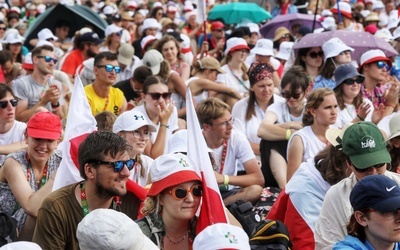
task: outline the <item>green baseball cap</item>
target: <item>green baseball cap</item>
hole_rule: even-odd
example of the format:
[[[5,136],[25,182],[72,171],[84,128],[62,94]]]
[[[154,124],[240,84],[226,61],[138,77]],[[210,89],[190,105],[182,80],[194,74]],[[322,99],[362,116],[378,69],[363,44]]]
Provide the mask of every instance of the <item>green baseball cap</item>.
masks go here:
[[[359,122],[352,125],[344,132],[342,143],[343,151],[349,157],[351,162],[356,168],[363,169],[369,168],[371,166],[384,163],[390,163],[391,159],[390,155],[386,147],[386,143],[384,138],[379,129],[376,125],[371,122]]]

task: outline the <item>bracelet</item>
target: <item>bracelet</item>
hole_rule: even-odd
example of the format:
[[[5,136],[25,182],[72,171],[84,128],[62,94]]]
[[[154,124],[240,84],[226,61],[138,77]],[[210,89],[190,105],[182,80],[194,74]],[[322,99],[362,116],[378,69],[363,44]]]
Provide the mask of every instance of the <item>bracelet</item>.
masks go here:
[[[386,104],[386,106],[391,107],[394,109],[395,109],[395,105],[390,104]]]
[[[286,137],[285,135],[286,140],[289,140],[291,135],[291,131],[292,130],[288,129],[286,131]]]
[[[60,104],[58,101],[56,105],[55,103],[55,105],[51,103],[51,106],[53,109],[59,107],[60,105]]]
[[[160,124],[160,126],[162,126],[168,129],[169,129],[169,125],[165,124]]]
[[[223,185],[228,185],[229,183],[229,176],[228,175],[224,175],[224,181]]]
[[[52,112],[55,112],[59,110],[60,108],[60,106],[56,107],[52,107]]]
[[[365,120],[358,115],[360,114],[357,114],[357,118],[361,121],[363,121]]]

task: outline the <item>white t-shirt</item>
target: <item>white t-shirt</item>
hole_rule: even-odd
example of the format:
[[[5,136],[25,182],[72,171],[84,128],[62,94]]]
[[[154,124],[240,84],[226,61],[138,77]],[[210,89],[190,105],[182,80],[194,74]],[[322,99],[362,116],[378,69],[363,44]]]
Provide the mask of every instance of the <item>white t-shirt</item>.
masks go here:
[[[199,94],[195,96],[193,96],[194,101],[196,102],[194,103],[199,103],[207,99],[208,97],[208,92],[209,91],[205,90],[203,91]],[[189,78],[189,79],[185,81],[185,86],[186,84],[187,88],[191,81],[197,80],[200,78],[198,77],[193,77]]]
[[[10,130],[7,132],[3,134],[0,134],[0,145],[5,145],[10,144],[15,142],[19,142],[24,140],[24,134],[26,130],[26,123],[21,122],[17,121],[14,121],[14,123]],[[1,155],[0,153],[0,164],[1,166],[2,162],[6,155]]]
[[[150,168],[154,160],[148,156],[146,155],[141,154],[140,156],[141,158],[142,164],[135,163],[135,164],[134,168],[130,171],[130,179],[138,184],[143,187],[145,187],[149,178],[149,176]],[[144,168],[144,176],[140,176],[141,170],[141,168]]]
[[[231,87],[235,89],[243,96],[248,93],[250,87],[250,83],[249,80],[244,81],[242,77],[242,75],[235,76],[227,65],[220,67],[227,73],[223,74],[219,74],[218,73],[216,83],[221,83],[229,87]]]
[[[355,106],[352,104],[345,104],[345,108],[341,111],[338,107],[338,114],[337,119],[335,125],[335,127],[339,128],[343,128],[346,124],[351,122],[353,119],[357,117],[357,112]],[[363,102],[370,104],[371,108],[370,112],[368,114],[365,119],[365,121],[371,121],[372,114],[374,110],[373,105],[369,99],[365,98],[363,98]]]
[[[171,115],[169,119],[168,124],[169,128],[167,129],[165,141],[164,152],[165,154],[168,153],[168,143],[169,139],[173,132],[174,131],[178,129],[178,115],[176,107],[175,106],[173,112]],[[141,112],[150,123],[155,127],[156,127],[157,131],[152,133],[151,141],[154,143],[157,137],[160,125],[160,123],[156,124],[149,118],[145,109],[144,104],[139,106],[138,106],[133,109],[134,110]]]
[[[268,111],[274,112],[277,116],[278,118],[276,123],[281,124],[292,121],[302,121],[303,113],[302,111],[300,117],[296,117],[290,114],[289,111],[286,101],[283,102],[275,102],[268,107],[267,110]]]

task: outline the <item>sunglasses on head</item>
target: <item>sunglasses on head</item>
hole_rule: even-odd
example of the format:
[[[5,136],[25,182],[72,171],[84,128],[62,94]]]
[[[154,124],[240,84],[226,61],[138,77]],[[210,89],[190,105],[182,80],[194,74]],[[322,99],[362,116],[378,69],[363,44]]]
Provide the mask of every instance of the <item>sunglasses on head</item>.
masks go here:
[[[291,93],[287,91],[283,91],[281,94],[283,98],[287,99],[294,98],[292,99],[297,99],[301,96],[303,92]]]
[[[7,108],[8,104],[9,103],[10,103],[12,107],[16,107],[18,103],[18,100],[17,99],[14,99],[10,100],[0,101],[0,108],[4,109]]]
[[[108,71],[109,73],[113,71],[114,69],[116,74],[120,73],[121,69],[120,66],[115,66],[108,64],[105,65],[97,65],[96,67],[100,68],[104,67],[107,73]]]
[[[356,77],[355,79],[351,78],[344,80],[343,83],[347,85],[353,85],[354,83],[355,82],[359,84],[362,84],[364,82],[365,78],[366,77],[360,76]]]
[[[56,64],[58,60],[55,58],[50,57],[52,56],[37,56],[37,58],[43,58],[46,60],[44,61],[48,63],[52,61],[55,65]]]
[[[172,195],[173,197],[174,198],[178,200],[184,199],[187,197],[188,193],[191,193],[193,197],[201,197],[203,193],[203,191],[202,186],[198,185],[194,185],[196,186],[192,186],[190,189],[186,189],[181,187],[175,187],[171,189],[168,193]]]
[[[324,54],[323,51],[318,51],[320,52],[311,52],[308,54],[310,57],[316,59],[314,58],[321,57],[322,58]]]
[[[135,162],[135,160],[134,159],[130,159],[126,161],[119,161],[111,162],[96,160],[89,161],[88,164],[96,164],[100,165],[104,164],[105,165],[109,165],[113,166],[114,170],[114,172],[118,173],[122,171],[125,165],[126,167],[127,165],[128,170],[132,170],[134,166]]]
[[[152,93],[148,92],[150,93],[146,93],[150,95],[153,100],[159,100],[160,98],[161,97],[166,100],[170,99],[172,93],[171,92],[157,93]]]
[[[379,61],[376,63],[378,68],[381,69],[385,67],[387,70],[390,70],[390,66],[385,62],[383,61]]]
[[[381,168],[387,164],[385,163],[380,163],[382,164],[377,164],[364,169],[362,169],[358,168],[353,165],[354,168],[357,172],[362,173],[366,172],[372,168],[379,169],[377,168]]]

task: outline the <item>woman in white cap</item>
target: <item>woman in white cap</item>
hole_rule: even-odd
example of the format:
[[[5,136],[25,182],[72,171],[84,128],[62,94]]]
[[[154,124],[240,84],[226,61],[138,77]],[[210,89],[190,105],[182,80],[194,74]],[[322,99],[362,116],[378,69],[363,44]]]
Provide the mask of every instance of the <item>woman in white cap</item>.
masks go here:
[[[394,115],[393,115],[389,122],[390,135],[388,139],[386,140],[388,144],[388,149],[391,156],[392,161],[391,162],[391,168],[390,170],[397,173],[400,173],[400,114],[398,113]]]
[[[22,64],[23,63],[23,59],[22,44],[24,40],[24,38],[19,34],[18,30],[14,29],[10,29],[6,31],[5,39],[2,41],[7,44],[5,45],[4,49],[8,50],[12,53],[14,61],[13,62],[21,63]]]
[[[149,177],[149,173],[150,167],[154,160],[148,156],[143,154],[148,142],[151,138],[152,133],[156,132],[156,128],[151,124],[141,112],[134,110],[126,112],[122,113],[116,120],[113,125],[113,132],[116,133],[127,140],[128,144],[132,146],[131,150],[129,152],[129,157],[135,160],[135,164],[133,170],[131,171],[130,178],[141,186],[144,187],[151,182]]]
[[[242,38],[232,37],[227,40],[226,43],[225,57],[222,61],[222,68],[227,74],[218,74],[216,82],[235,88],[242,96],[247,95],[248,91],[250,87],[249,79],[247,73],[247,67],[245,61],[249,53],[250,49],[248,46],[246,41]]]
[[[313,87],[315,78],[317,77],[323,65],[323,60],[324,54],[321,48],[322,47],[313,47],[309,48],[302,48],[298,50],[295,60],[293,65],[298,65],[303,67],[309,79],[309,85],[312,90]]]
[[[336,86],[334,78],[332,80],[334,71],[339,65],[344,64],[351,63],[352,59],[350,54],[355,50],[348,46],[342,41],[338,38],[332,38],[326,42],[322,45],[322,49],[324,53],[324,65],[319,74],[315,79],[313,89],[321,88],[326,87],[332,89]]]
[[[35,225],[36,217],[41,204],[45,197],[51,192],[53,185],[55,173],[61,161],[61,153],[55,150],[61,138],[62,126],[60,118],[50,112],[39,112],[30,118],[27,124],[27,129],[25,135],[25,141],[28,146],[26,150],[23,150],[7,155],[0,169],[0,212],[6,213],[17,220],[17,227],[20,233],[19,239],[31,241]]]
[[[169,250],[172,249],[192,249],[193,242],[195,237],[196,219],[195,215],[200,203],[202,195],[202,181],[199,175],[195,171],[193,163],[184,154],[178,153],[176,154],[169,154],[161,156],[155,160],[150,170],[152,181],[153,182],[148,193],[148,197],[145,201],[142,211],[145,217],[137,221],[138,224],[144,234],[148,237],[161,249]]]
[[[118,54],[118,50],[121,43],[121,39],[122,33],[123,28],[118,26],[114,24],[112,24],[106,27],[105,34],[106,38],[105,39],[103,45],[99,50],[100,52],[107,51],[111,52],[115,54]]]
[[[203,57],[202,59],[198,60],[193,63],[193,72],[194,76],[189,79],[184,83],[190,88],[195,102],[198,103],[210,97],[210,91],[217,92],[216,96],[225,102],[232,107],[237,101],[242,98],[241,94],[234,88],[219,84],[216,83],[217,75],[218,73],[222,74],[226,72],[222,70],[219,62],[213,57]]]

